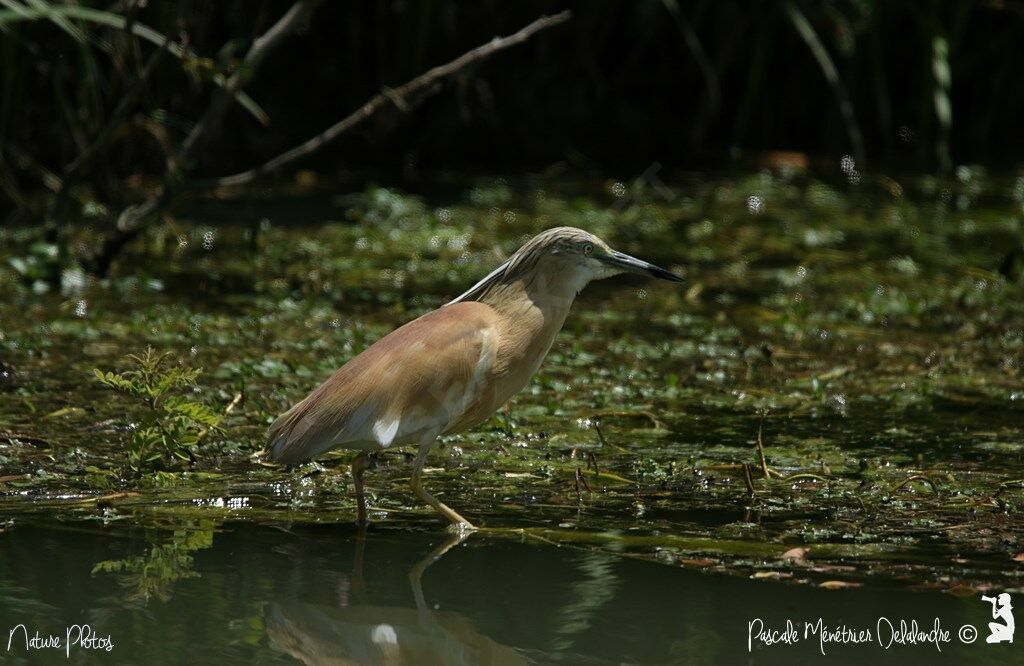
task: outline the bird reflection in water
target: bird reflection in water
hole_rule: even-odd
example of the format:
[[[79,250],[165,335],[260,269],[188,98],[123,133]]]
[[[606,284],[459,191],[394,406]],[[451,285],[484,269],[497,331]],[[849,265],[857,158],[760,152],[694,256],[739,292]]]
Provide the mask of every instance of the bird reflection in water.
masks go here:
[[[433,664],[509,666],[532,663],[525,656],[513,648],[498,643],[478,631],[466,617],[457,612],[432,610],[426,603],[420,579],[426,569],[467,538],[468,533],[454,535],[430,553],[409,571],[409,581],[415,602],[415,608],[362,605],[331,607],[294,601],[268,603],[264,610],[264,622],[267,634],[273,646],[310,665],[376,664],[391,665],[403,664],[428,665]],[[360,529],[353,574],[354,586],[362,587],[362,552],[365,545],[365,531]]]

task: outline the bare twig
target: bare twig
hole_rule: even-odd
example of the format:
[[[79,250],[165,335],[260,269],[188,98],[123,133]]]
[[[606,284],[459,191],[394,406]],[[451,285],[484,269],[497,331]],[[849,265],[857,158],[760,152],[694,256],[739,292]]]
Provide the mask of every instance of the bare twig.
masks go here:
[[[286,38],[295,32],[307,22],[320,0],[299,0],[275,23],[265,32],[255,40],[238,68],[227,81],[225,85],[216,91],[210,105],[200,120],[193,128],[182,144],[175,159],[179,164],[172,165],[178,167],[181,161],[188,159],[195,146],[203,140],[207,134],[219,126],[235,94],[250,81],[266,57]]]
[[[575,473],[575,479],[574,486],[578,501],[582,501],[580,486],[582,485],[588,493],[593,493],[593,491],[586,479],[581,469],[577,466]]]
[[[111,137],[131,108],[161,57],[165,54],[171,41],[168,36],[162,47],[153,52],[136,78],[124,94],[105,125],[92,142],[71,162],[64,168],[60,184],[54,195],[49,199],[45,223],[56,228],[56,218],[76,182],[86,168],[101,154]]]
[[[757,435],[756,446],[760,465],[763,476],[767,481],[773,478],[782,478],[783,474],[768,466],[766,459],[765,451],[763,441],[763,421],[759,426]]]
[[[190,184],[195,188],[206,188],[242,185],[274,172],[321,149],[392,103],[403,112],[407,112],[438,91],[437,84],[476,63],[486,59],[501,51],[525,42],[538,32],[565,22],[570,18],[570,11],[564,11],[556,15],[541,17],[508,37],[497,37],[445,64],[435,67],[406,83],[394,88],[384,88],[357,110],[314,137],[255,168],[231,175],[209,180],[203,180]]]
[[[759,457],[759,461],[761,466],[764,478],[769,479],[771,478],[769,469],[766,460],[763,443],[763,423],[759,425],[757,436],[757,448]]]
[[[123,247],[143,229],[146,221],[171,204],[182,191],[245,184],[282,168],[314,153],[391,104],[406,112],[438,91],[440,83],[472,65],[482,61],[499,52],[527,41],[536,33],[567,21],[571,15],[569,11],[539,18],[512,35],[496,38],[445,64],[433,68],[399,87],[384,89],[352,113],[314,137],[259,166],[243,172],[218,178],[184,182],[182,176],[194,147],[220,124],[229,101],[252,77],[260,64],[274,47],[303,21],[320,0],[300,0],[273,26],[255,41],[240,68],[217,94],[210,106],[176,153],[162,187],[148,200],[123,211],[117,221],[117,230],[102,245],[88,267],[94,273],[103,274]]]
[[[751,472],[749,464],[744,462],[742,464],[743,474],[748,496],[755,497],[756,493],[753,483]]]
[[[83,505],[95,503],[100,506],[107,506],[113,503],[115,500],[139,496],[141,493],[133,492],[117,492],[111,494],[100,496],[86,498],[72,501],[70,504],[75,505]]]
[[[844,121],[854,155],[859,165],[865,158],[865,151],[861,129],[856,119],[852,101],[839,75],[833,60],[808,19],[792,0],[787,0],[784,4],[784,8],[796,30],[807,45],[836,97],[841,115]]]
[[[787,482],[806,479],[818,481],[826,483],[828,482],[828,478],[820,475],[809,473],[797,473],[782,478],[782,481]]]
[[[299,0],[276,22],[254,42],[238,69],[215,94],[213,100],[200,120],[194,127],[170,160],[163,184],[155,194],[142,204],[128,207],[118,216],[115,232],[102,243],[95,256],[85,263],[93,273],[105,274],[113,260],[124,246],[140,232],[146,220],[166,207],[175,199],[181,188],[181,172],[196,146],[221,122],[231,100],[252,77],[271,51],[305,22],[320,0]]]
[[[892,487],[889,492],[894,493],[902,489],[912,482],[915,481],[921,481],[927,484],[931,489],[933,493],[938,494],[938,489],[935,483],[931,479],[924,475],[920,474],[915,474],[908,477],[898,484]]]
[[[228,416],[244,399],[244,391],[239,391],[232,399],[223,412],[223,417]],[[198,446],[210,431],[212,428],[208,427],[202,429],[198,435],[196,441],[196,445]]]
[[[600,427],[599,419],[595,418],[592,422],[595,431],[602,446],[606,448],[611,448],[623,453],[629,453],[628,449],[611,443],[606,439]]]

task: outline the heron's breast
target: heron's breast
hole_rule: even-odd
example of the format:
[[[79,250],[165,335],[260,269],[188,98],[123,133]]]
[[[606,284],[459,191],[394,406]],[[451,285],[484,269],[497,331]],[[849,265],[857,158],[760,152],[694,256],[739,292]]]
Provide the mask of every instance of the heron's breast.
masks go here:
[[[564,320],[564,313],[558,313],[554,316],[535,309],[516,320],[514,326],[507,326],[495,332],[489,342],[487,364],[481,366],[481,373],[472,393],[472,398],[461,415],[452,420],[444,432],[451,433],[463,431],[484,422],[527,385],[539,368]]]
[[[424,365],[420,372],[413,373],[414,380],[403,382],[401,390],[390,395],[388,405],[377,418],[373,428],[373,438],[381,447],[414,443],[425,433],[451,432],[453,425],[462,421],[468,413],[474,412],[482,405],[492,402],[495,389],[493,374],[497,359],[498,339],[496,332],[490,328],[482,328],[475,335],[471,346],[475,352],[470,356],[456,354],[446,357],[442,354]],[[443,370],[432,366],[443,364]]]

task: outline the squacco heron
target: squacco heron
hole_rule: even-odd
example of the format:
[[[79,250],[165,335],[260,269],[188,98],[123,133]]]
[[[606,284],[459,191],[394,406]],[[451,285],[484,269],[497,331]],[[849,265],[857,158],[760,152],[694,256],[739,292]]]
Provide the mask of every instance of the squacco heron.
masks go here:
[[[574,227],[549,229],[531,239],[500,266],[456,299],[398,328],[349,361],[309,395],[278,418],[270,428],[268,446],[272,460],[292,465],[339,447],[360,451],[351,465],[361,525],[367,519],[362,476],[369,464],[369,453],[408,444],[419,445],[410,482],[415,495],[451,522],[466,529],[474,526],[424,489],[421,476],[428,453],[438,436],[466,431],[485,421],[526,385],[539,367],[566,318],[576,295],[591,281],[630,271],[676,282],[683,281],[671,272],[614,250],[596,236]]]

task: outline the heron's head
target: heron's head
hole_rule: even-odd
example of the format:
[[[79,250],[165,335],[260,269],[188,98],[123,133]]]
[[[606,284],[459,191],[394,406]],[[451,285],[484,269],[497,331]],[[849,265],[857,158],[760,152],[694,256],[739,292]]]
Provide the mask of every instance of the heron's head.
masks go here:
[[[563,271],[569,279],[572,274],[586,282],[626,272],[636,273],[676,282],[683,282],[682,278],[651,263],[614,250],[600,238],[584,230],[572,227],[558,227],[543,232],[527,243],[520,251],[536,252],[539,256],[538,263],[542,263],[556,271]]]
[[[600,238],[584,230],[572,227],[557,227],[545,231],[530,239],[503,264],[468,291],[453,301],[472,300],[481,296],[496,286],[521,281],[531,285],[539,282],[553,295],[560,293],[570,298],[591,281],[626,272],[636,273],[676,282],[683,282],[682,278],[651,263],[614,250]]]

